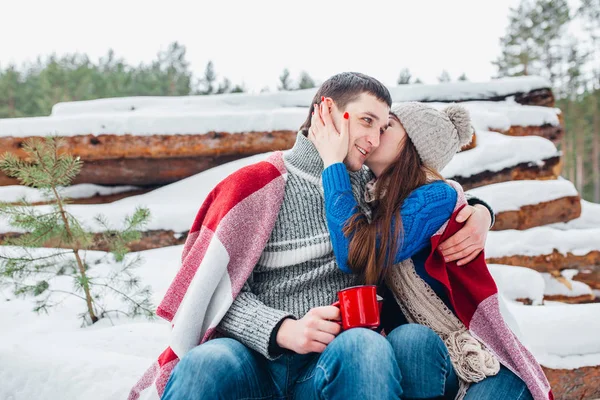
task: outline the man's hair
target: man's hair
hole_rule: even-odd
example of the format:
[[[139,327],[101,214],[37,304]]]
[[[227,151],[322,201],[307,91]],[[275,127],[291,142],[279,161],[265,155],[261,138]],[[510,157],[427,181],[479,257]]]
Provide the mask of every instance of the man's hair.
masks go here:
[[[376,79],[361,73],[353,72],[344,72],[333,76],[323,83],[315,95],[311,103],[307,118],[300,129],[306,136],[311,125],[312,112],[314,111],[314,104],[321,104],[321,97],[327,97],[332,99],[340,110],[343,112],[347,104],[357,99],[361,94],[366,93],[372,95],[379,100],[386,103],[390,108],[392,103],[391,95],[386,87]]]

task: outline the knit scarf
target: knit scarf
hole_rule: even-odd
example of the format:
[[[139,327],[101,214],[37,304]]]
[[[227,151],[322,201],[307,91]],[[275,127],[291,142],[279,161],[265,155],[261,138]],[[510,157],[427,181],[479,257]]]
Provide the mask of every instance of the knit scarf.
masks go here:
[[[469,332],[463,324],[444,303],[428,284],[417,274],[411,258],[394,266],[386,282],[408,322],[420,324],[431,328],[444,342],[448,350],[453,367],[459,379],[459,389],[456,400],[463,399],[470,383],[479,382],[489,376],[496,375],[499,371],[500,365],[497,359],[476,339]]]

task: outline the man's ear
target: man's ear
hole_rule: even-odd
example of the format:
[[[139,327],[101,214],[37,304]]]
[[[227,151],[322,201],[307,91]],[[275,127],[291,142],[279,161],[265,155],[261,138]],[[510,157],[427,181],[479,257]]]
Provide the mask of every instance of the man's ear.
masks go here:
[[[340,111],[339,110],[336,104],[331,98],[327,97],[324,102],[327,105],[330,112],[331,114],[334,110],[338,111]]]

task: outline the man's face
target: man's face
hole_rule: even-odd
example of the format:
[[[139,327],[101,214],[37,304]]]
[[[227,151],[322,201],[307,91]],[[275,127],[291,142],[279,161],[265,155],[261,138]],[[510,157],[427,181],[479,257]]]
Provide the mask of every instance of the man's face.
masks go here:
[[[345,111],[349,113],[349,151],[344,163],[349,171],[359,171],[372,152],[380,145],[380,135],[387,128],[388,124],[389,107],[386,103],[367,93],[363,93],[354,101],[347,104],[345,110],[340,110],[334,107],[332,111],[332,115],[335,125],[339,127]]]

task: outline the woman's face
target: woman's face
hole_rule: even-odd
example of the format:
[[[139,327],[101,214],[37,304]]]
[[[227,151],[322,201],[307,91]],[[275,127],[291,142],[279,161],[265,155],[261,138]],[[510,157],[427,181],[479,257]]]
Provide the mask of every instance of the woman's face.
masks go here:
[[[370,154],[365,163],[378,178],[385,169],[395,161],[402,147],[407,135],[405,131],[397,117],[390,112],[388,128],[381,134],[379,147]]]

